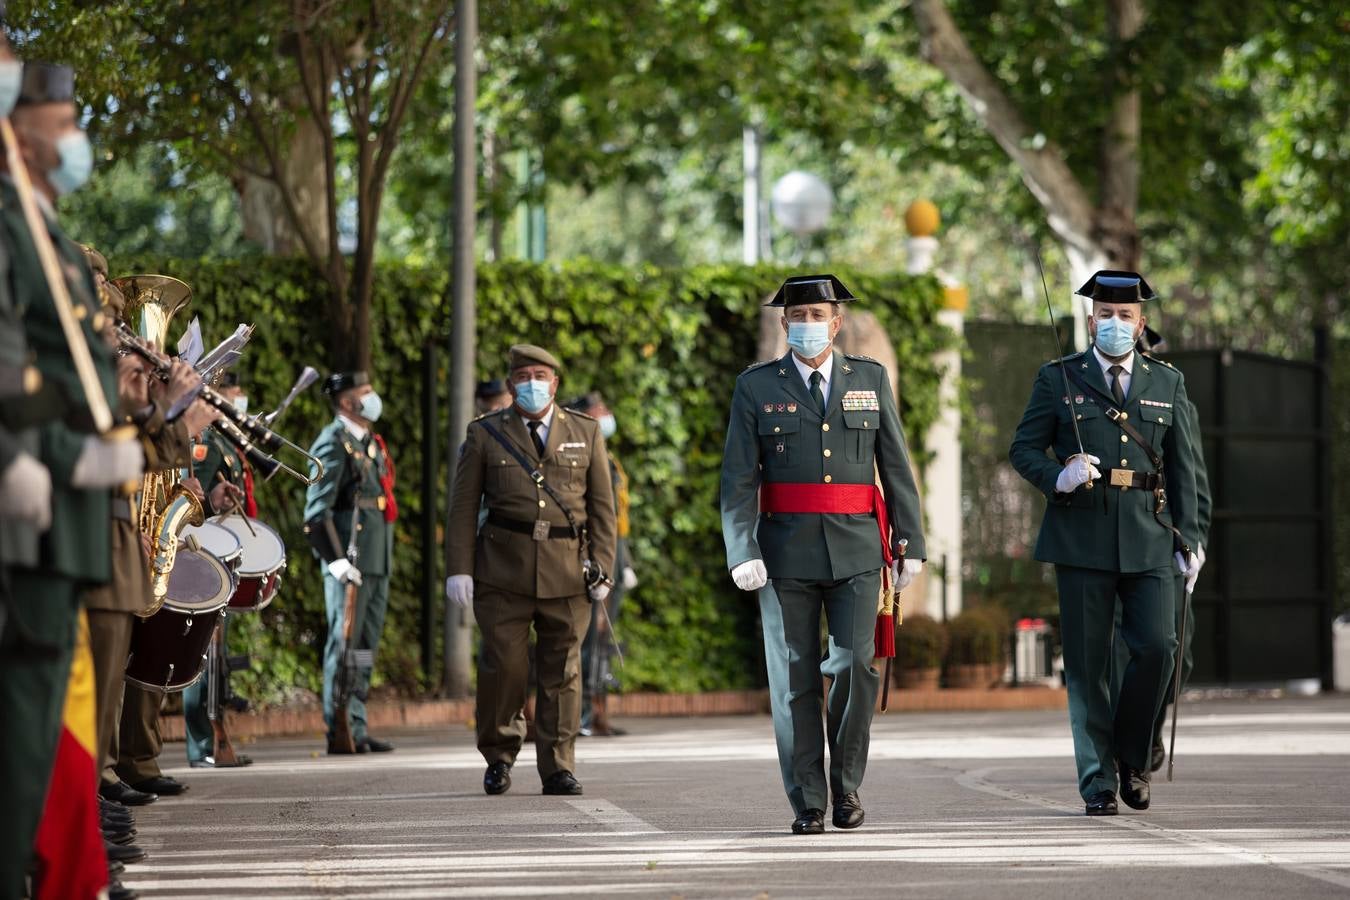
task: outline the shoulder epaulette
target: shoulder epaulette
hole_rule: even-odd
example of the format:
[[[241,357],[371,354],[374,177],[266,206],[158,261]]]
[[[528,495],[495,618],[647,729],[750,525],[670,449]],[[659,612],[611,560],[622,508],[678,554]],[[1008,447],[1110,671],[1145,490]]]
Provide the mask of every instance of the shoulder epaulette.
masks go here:
[[[753,363],[745,368],[741,374],[744,374],[756,369],[770,365],[778,361],[777,358]]]
[[[857,362],[864,362],[872,364],[884,369],[884,364],[874,358],[859,354],[843,354],[846,359]]]
[[[592,421],[598,422],[597,418],[581,411],[570,409],[561,410],[568,416],[575,416]]]
[[[1050,362],[1067,362],[1077,360],[1084,357],[1087,352],[1086,350],[1082,351],[1078,351],[1064,356]]]

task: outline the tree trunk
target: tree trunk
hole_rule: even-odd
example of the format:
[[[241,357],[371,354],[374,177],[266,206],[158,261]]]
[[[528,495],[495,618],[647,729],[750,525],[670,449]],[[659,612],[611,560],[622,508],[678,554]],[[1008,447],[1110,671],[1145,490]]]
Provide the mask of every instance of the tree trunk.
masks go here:
[[[322,166],[323,152],[323,135],[315,122],[307,116],[300,116],[295,133],[280,155],[283,161],[283,176],[293,192],[303,225],[321,247],[327,244],[327,195]],[[270,255],[289,256],[306,254],[305,247],[275,181],[240,172],[233,180],[240,202],[244,236]]]

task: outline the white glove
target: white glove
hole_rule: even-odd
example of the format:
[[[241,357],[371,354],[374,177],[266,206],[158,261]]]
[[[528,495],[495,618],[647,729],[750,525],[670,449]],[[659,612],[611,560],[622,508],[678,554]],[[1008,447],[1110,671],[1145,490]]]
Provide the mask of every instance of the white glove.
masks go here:
[[[348,582],[358,585],[362,584],[362,577],[360,571],[348,560],[344,558],[338,558],[327,564],[328,571],[338,582]]]
[[[603,583],[599,583],[588,589],[588,594],[592,601],[599,602],[604,602],[611,593],[611,585]]]
[[[922,560],[913,559],[893,560],[891,571],[894,588],[897,592],[908,586],[922,571],[924,564]]]
[[[627,591],[631,591],[638,585],[639,581],[634,569],[630,566],[623,568],[621,580],[623,588]]]
[[[34,526],[41,532],[45,532],[51,525],[51,477],[47,469],[30,454],[21,452],[0,475],[0,518],[8,518],[26,522]]]
[[[1185,589],[1187,593],[1192,593],[1201,567],[1200,559],[1193,553],[1185,556],[1179,551],[1174,554],[1174,560],[1177,566],[1179,574],[1185,576]]]
[[[738,589],[745,591],[755,591],[765,586],[768,580],[767,571],[762,560],[754,559],[742,563],[731,569],[731,576]]]
[[[1207,558],[1204,546],[1201,544],[1198,545],[1196,553],[1199,564],[1201,568],[1205,565]]]
[[[449,576],[445,583],[445,593],[448,600],[461,608],[471,606],[474,592],[473,579],[470,575],[461,574]]]
[[[114,487],[142,478],[144,470],[144,453],[140,440],[129,440],[105,441],[98,437],[92,436],[84,438],[82,449],[71,475],[71,484],[76,487],[88,489]]]
[[[1098,457],[1088,454],[1073,454],[1057,478],[1056,485],[1056,491],[1063,493],[1071,493],[1081,485],[1101,478],[1101,472],[1094,466],[1102,461]]]

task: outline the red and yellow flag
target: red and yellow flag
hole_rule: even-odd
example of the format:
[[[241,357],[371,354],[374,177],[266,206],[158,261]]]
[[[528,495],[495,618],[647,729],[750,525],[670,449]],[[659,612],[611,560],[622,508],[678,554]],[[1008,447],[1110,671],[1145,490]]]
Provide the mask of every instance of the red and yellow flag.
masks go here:
[[[63,711],[63,726],[43,815],[34,846],[40,869],[34,883],[36,900],[90,900],[106,895],[108,872],[96,798],[96,722],[94,660],[90,649],[88,624],[85,612],[80,610],[77,639]]]

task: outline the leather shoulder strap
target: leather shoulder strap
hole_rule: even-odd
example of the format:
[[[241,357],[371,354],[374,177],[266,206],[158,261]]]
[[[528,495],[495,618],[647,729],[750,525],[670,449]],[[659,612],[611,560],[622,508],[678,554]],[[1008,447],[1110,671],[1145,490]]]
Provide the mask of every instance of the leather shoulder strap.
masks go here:
[[[558,495],[546,481],[542,471],[532,465],[516,447],[499,431],[491,424],[484,420],[478,420],[477,424],[481,427],[502,446],[540,488],[544,490],[564,514],[574,537],[580,537],[580,531],[571,513]]]

